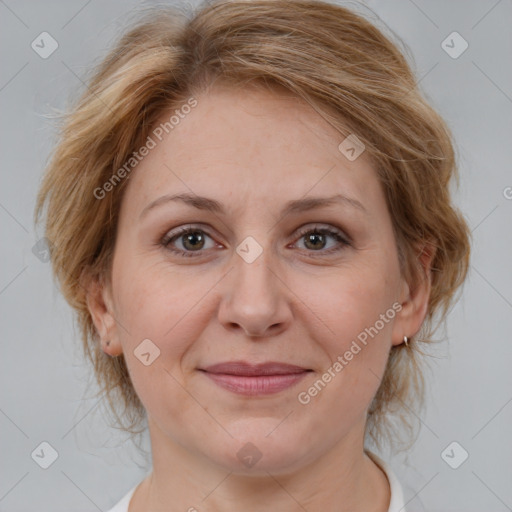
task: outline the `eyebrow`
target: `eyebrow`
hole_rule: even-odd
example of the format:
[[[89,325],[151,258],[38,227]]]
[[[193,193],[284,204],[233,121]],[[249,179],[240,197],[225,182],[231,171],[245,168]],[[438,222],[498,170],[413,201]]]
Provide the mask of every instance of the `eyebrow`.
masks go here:
[[[286,203],[281,214],[284,216],[293,213],[298,213],[315,209],[331,206],[335,204],[344,204],[352,207],[366,214],[369,214],[362,203],[355,199],[341,194],[337,194],[329,197],[312,197],[293,200]],[[171,202],[181,202],[197,209],[209,211],[213,213],[223,214],[227,213],[221,203],[213,199],[193,194],[183,193],[172,195],[164,195],[147,205],[140,214],[139,220],[148,214],[148,212],[164,204]]]

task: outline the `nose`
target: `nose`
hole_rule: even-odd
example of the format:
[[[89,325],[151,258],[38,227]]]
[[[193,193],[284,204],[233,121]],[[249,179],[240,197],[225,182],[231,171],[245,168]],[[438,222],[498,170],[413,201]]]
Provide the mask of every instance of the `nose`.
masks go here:
[[[293,295],[285,283],[285,276],[272,263],[269,250],[264,251],[252,264],[247,262],[237,254],[234,255],[234,268],[228,274],[222,285],[222,296],[218,314],[219,322],[229,331],[240,331],[251,337],[264,338],[277,335],[285,330],[290,326],[292,319],[292,312],[290,299]]]

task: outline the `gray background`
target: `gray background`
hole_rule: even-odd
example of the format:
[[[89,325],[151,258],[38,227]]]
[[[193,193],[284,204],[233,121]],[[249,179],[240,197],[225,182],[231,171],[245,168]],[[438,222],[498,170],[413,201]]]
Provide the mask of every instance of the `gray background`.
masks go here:
[[[42,232],[31,224],[34,200],[44,164],[55,139],[54,123],[47,117],[54,108],[64,108],[70,95],[82,91],[86,69],[103,55],[132,8],[141,4],[134,1],[24,1],[0,0],[1,69],[0,88],[2,163],[0,198],[1,259],[0,296],[2,331],[0,418],[0,511],[83,511],[106,510],[145,475],[149,467],[123,434],[107,428],[89,370],[82,362],[78,336],[73,327],[70,309],[53,285],[49,264],[41,261],[31,252]],[[512,53],[512,4],[510,0],[452,1],[389,0],[366,2],[366,9],[354,2],[342,3],[367,14],[381,27],[385,24],[408,45],[421,88],[453,130],[459,154],[461,185],[454,198],[471,226],[474,242],[471,271],[459,302],[451,311],[446,333],[449,340],[436,348],[429,380],[427,413],[421,417],[422,427],[418,441],[407,457],[383,455],[403,480],[413,483],[428,511],[494,512],[512,510],[511,430],[512,414],[511,340],[512,318],[512,206],[511,139],[512,131],[512,92],[510,60]],[[43,441],[49,442],[60,454],[54,464],[44,471],[32,460],[31,453]],[[60,43],[56,52],[44,60],[31,49],[31,42],[45,30]],[[470,455],[458,469],[451,469],[440,455],[452,441],[457,441]],[[457,59],[450,58],[440,43],[455,30],[469,43],[469,48]]]

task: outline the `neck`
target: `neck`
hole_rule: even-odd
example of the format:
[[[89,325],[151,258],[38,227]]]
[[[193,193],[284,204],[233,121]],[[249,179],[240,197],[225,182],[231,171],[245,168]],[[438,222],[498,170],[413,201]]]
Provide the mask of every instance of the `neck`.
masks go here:
[[[153,471],[137,489],[131,501],[129,512],[150,511],[228,512],[241,510],[262,511],[291,512],[309,510],[321,510],[325,512],[387,512],[390,500],[389,484],[383,471],[363,452],[363,435],[348,435],[328,452],[305,464],[301,463],[291,469],[276,471],[263,470],[255,475],[235,473],[214,463],[197,453],[192,453],[181,445],[173,442],[150,420],[149,424],[153,459]]]

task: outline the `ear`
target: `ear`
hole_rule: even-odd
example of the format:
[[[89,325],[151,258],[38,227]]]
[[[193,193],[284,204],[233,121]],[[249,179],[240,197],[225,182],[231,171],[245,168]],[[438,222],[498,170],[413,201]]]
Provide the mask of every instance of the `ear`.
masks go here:
[[[431,290],[431,266],[436,252],[436,248],[432,243],[426,242],[419,249],[417,258],[418,276],[414,284],[406,282],[404,277],[400,295],[401,310],[397,314],[393,327],[392,338],[392,344],[396,346],[402,344],[405,336],[411,337],[418,333],[427,314],[429,301]]]
[[[83,285],[86,290],[86,303],[100,340],[102,350],[107,354],[113,357],[123,354],[122,347],[119,339],[117,323],[114,314],[111,285],[108,281],[99,276],[85,276],[82,281]]]

